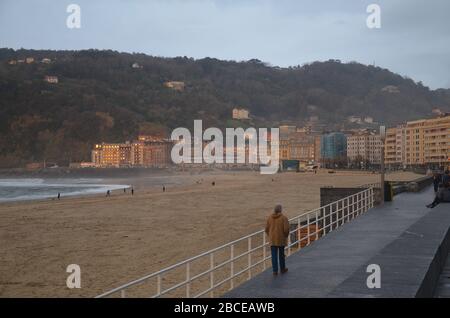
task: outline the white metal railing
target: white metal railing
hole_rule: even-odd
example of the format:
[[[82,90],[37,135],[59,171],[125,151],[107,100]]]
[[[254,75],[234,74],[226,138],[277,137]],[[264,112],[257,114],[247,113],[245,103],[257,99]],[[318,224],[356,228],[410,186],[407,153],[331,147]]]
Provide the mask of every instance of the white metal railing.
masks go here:
[[[140,285],[156,278],[156,293],[150,296],[154,298],[161,297],[181,288],[185,289],[183,296],[196,298],[209,294],[213,298],[215,291],[229,283],[228,290],[234,289],[236,278],[246,273],[249,280],[255,273],[266,269],[266,263],[271,257],[267,252],[268,243],[264,230],[261,230],[218,247],[128,283],[104,293],[95,298],[101,298],[114,295],[120,295],[124,299],[127,295],[127,290],[134,286]],[[372,187],[362,191],[290,219],[290,234],[288,238],[287,257],[294,251],[297,251],[330,232],[345,224],[374,206],[374,192]],[[184,268],[185,272],[181,281],[163,289],[163,276],[175,270]],[[191,271],[191,263],[203,258],[209,258],[209,269],[196,274]],[[215,260],[215,256],[222,252],[229,253],[229,257],[225,261],[219,262]],[[206,279],[197,292],[191,289],[192,284],[201,279]],[[227,271],[224,279],[217,281],[215,274],[218,270]],[[236,246],[243,243],[246,245],[246,251],[236,254]],[[246,262],[244,269],[236,270],[235,266],[237,261]],[[252,255],[260,259],[253,261]]]

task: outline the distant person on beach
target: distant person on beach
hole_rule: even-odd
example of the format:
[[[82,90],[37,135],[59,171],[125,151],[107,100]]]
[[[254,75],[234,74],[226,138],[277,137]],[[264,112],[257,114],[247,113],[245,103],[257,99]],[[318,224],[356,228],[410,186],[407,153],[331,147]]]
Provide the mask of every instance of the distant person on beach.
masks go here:
[[[126,193],[126,188],[125,189],[124,187],[123,192]]]
[[[166,190],[166,188],[163,184],[163,188],[162,189],[164,193]]]
[[[213,181],[212,184],[212,186],[215,186],[215,181]]]
[[[450,202],[450,171],[446,170],[443,176],[442,176],[440,184],[438,185],[438,189],[434,200],[431,204],[427,205],[427,207],[432,209],[442,202],[446,202],[444,201]]]
[[[271,247],[272,261],[273,274],[274,276],[278,275],[278,262],[280,267],[280,272],[283,274],[287,272],[288,270],[285,265],[285,257],[284,250],[287,243],[287,239],[289,235],[289,222],[286,216],[282,214],[282,206],[279,204],[275,206],[273,214],[269,216],[266,223],[265,232],[268,236]]]
[[[110,195],[110,190],[107,190],[106,197],[109,197]]]
[[[132,197],[134,194],[134,188],[132,188],[131,191]]]
[[[61,196],[60,192],[59,194],[58,192],[57,199],[60,200]]]

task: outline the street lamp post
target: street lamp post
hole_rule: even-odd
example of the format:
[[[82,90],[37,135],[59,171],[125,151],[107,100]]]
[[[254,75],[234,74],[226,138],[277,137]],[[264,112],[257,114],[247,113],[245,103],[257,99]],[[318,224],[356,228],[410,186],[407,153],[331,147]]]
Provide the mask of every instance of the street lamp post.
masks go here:
[[[384,204],[385,196],[385,146],[386,134],[386,130],[385,126],[380,126],[380,137],[382,146],[381,149],[381,163],[380,167],[381,185],[380,192],[381,190],[381,204]]]

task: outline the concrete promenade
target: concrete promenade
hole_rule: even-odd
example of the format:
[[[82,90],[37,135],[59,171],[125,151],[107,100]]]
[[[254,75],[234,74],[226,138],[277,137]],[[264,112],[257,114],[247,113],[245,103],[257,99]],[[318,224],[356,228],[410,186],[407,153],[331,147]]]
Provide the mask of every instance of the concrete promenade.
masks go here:
[[[429,187],[419,193],[403,193],[395,197],[394,201],[372,209],[359,217],[325,236],[318,241],[287,258],[288,274],[273,276],[270,268],[225,295],[230,298],[275,297],[432,297],[433,293],[448,254],[449,245],[450,203],[444,203],[432,210],[424,207],[434,199],[433,189]],[[369,264],[378,264],[381,268],[381,289],[369,289],[366,284],[367,276],[366,269]]]

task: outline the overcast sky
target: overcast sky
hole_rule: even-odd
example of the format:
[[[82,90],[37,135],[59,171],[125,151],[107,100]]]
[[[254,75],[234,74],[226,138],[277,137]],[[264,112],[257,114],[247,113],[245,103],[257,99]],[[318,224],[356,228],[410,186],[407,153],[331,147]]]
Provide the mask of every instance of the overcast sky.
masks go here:
[[[92,48],[144,53],[152,55],[172,57],[185,56],[197,58],[210,57],[229,60],[245,60],[256,58],[274,65],[283,66],[297,65],[318,60],[338,59],[377,65],[422,82],[431,88],[450,87],[450,0],[444,0],[281,0],[54,0],[0,0],[0,47],[40,49],[85,49]],[[371,2],[381,6],[381,29],[369,29],[366,24],[367,14],[366,9]],[[81,7],[81,29],[70,29],[65,25],[68,14],[65,9],[73,2]]]

